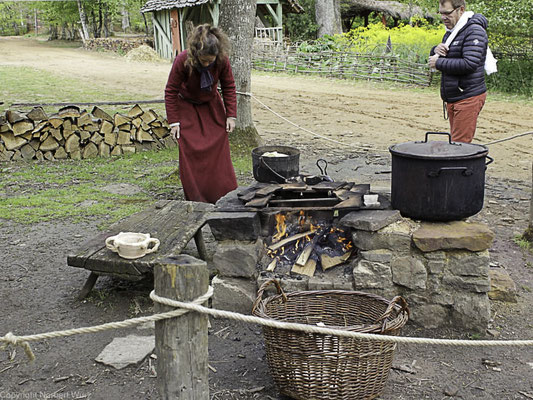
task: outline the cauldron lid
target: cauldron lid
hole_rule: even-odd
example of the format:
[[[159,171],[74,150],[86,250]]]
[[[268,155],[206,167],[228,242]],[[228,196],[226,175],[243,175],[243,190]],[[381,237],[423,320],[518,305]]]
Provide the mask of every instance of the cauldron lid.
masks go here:
[[[457,159],[478,158],[488,155],[488,147],[477,144],[454,142],[451,141],[451,136],[447,133],[427,132],[425,141],[416,141],[408,142],[391,146],[389,150],[392,154],[402,156],[414,158],[448,160]],[[428,141],[428,134],[444,134],[449,136],[449,141]]]

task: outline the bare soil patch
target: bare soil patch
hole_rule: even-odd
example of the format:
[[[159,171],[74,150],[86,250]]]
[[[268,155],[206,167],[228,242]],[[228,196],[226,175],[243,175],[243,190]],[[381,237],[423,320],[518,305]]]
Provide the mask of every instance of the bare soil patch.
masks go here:
[[[327,142],[295,128],[254,102],[254,120],[264,143],[294,145],[302,151],[302,169],[318,173],[313,163],[320,155],[330,162],[329,174],[337,179],[350,179],[386,190],[390,183],[390,159],[387,149],[391,144],[420,139],[426,131],[446,131],[448,122],[442,119],[442,106],[436,90],[407,90],[401,87],[276,75],[253,74],[253,92],[258,98],[295,123],[344,144]],[[2,256],[0,260],[0,336],[10,331],[21,335],[98,324],[152,313],[152,305],[148,298],[152,282],[134,283],[101,277],[92,296],[81,303],[75,299],[89,272],[66,266],[66,256],[80,242],[97,233],[98,219],[75,224],[64,220],[23,226],[3,219],[0,225]],[[94,359],[114,337],[135,333],[143,335],[153,334],[153,330],[134,328],[32,343],[37,360],[28,364],[21,349],[0,352],[0,398],[158,399],[151,365],[158,361],[147,359],[138,366],[117,370],[95,363]],[[412,346],[403,345],[398,348],[394,365],[382,399],[441,399],[451,397],[466,399],[525,399],[533,397],[533,348]],[[490,327],[492,334],[502,339],[533,339],[533,257],[514,242],[512,237],[526,229],[531,186],[532,138],[527,137],[491,146],[489,154],[497,160],[487,169],[486,208],[472,219],[488,223],[497,235],[491,251],[492,261],[506,269],[517,284],[518,304],[492,302],[493,320]],[[129,63],[119,56],[46,46],[27,39],[0,38],[0,65],[28,66],[81,79],[138,95],[136,100],[162,98],[170,63]],[[209,372],[212,399],[280,399],[269,375],[259,327],[222,320],[212,320],[210,335],[210,364],[216,371]],[[480,118],[477,143],[485,143],[529,130],[533,125],[532,102],[507,102],[490,96]],[[466,338],[471,333],[452,330],[429,331],[408,326],[403,334],[416,336]],[[188,251],[195,255],[193,244]]]

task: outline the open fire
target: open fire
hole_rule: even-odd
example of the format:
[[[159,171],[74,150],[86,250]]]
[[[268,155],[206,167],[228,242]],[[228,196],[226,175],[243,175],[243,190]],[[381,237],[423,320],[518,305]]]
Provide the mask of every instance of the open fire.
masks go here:
[[[290,272],[309,276],[313,276],[318,267],[324,272],[335,266],[346,262],[354,252],[354,247],[349,232],[328,222],[318,222],[314,223],[310,217],[306,216],[301,210],[294,222],[289,222],[286,214],[279,213],[275,215],[276,223],[275,232],[271,237],[271,242],[267,249],[267,254],[272,260],[266,270],[272,272],[277,268],[282,267],[289,268]]]

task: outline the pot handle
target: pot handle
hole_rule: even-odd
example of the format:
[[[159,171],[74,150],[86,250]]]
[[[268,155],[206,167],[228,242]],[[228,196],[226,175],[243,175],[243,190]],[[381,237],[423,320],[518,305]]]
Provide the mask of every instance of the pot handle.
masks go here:
[[[487,166],[492,163],[494,162],[494,158],[491,157],[487,155],[486,157],[489,161],[485,163],[485,166]]]
[[[150,238],[147,242],[147,247],[146,254],[148,254],[154,252],[159,248],[160,244],[160,243],[159,239],[154,238]],[[153,247],[150,248],[150,245],[153,244]]]
[[[328,163],[325,159],[319,158],[316,162],[316,164],[322,176],[326,176],[327,175],[327,171]],[[324,166],[322,168],[321,164],[321,162]]]
[[[425,137],[424,143],[427,143],[428,141],[428,137],[430,134],[435,135],[444,135],[448,136],[449,144],[452,144],[452,138],[450,133],[444,132],[426,132]]]
[[[282,179],[282,181],[286,183],[287,182],[287,178],[286,178],[275,171],[266,163],[263,156],[260,156],[259,158],[262,164],[274,174],[281,179]]]
[[[428,173],[428,177],[434,178],[440,176],[441,172],[450,171],[462,171],[462,175],[465,176],[469,176],[473,175],[473,171],[472,170],[467,168],[468,167],[443,167],[436,171],[432,171]]]
[[[118,252],[118,249],[115,244],[115,238],[119,235],[114,235],[116,236],[111,236],[107,238],[106,237],[105,243],[106,247],[114,252]]]

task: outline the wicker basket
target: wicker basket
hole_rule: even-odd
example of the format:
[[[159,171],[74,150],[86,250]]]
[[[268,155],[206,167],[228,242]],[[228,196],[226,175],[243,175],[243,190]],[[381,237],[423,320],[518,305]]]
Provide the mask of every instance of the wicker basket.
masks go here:
[[[344,400],[373,399],[381,394],[392,364],[393,354],[396,347],[395,343],[366,340],[280,329],[267,327],[263,327],[267,358],[271,374],[280,392],[295,399],[304,400]],[[253,314],[260,317],[281,321],[315,325],[322,322],[327,327],[359,332],[398,335],[401,328],[407,322],[409,313],[406,301],[398,295],[391,301],[376,295],[353,291],[331,290],[304,291],[285,294],[277,280],[269,280],[260,287],[253,309]],[[275,284],[279,294],[263,299],[264,290],[271,283]]]

